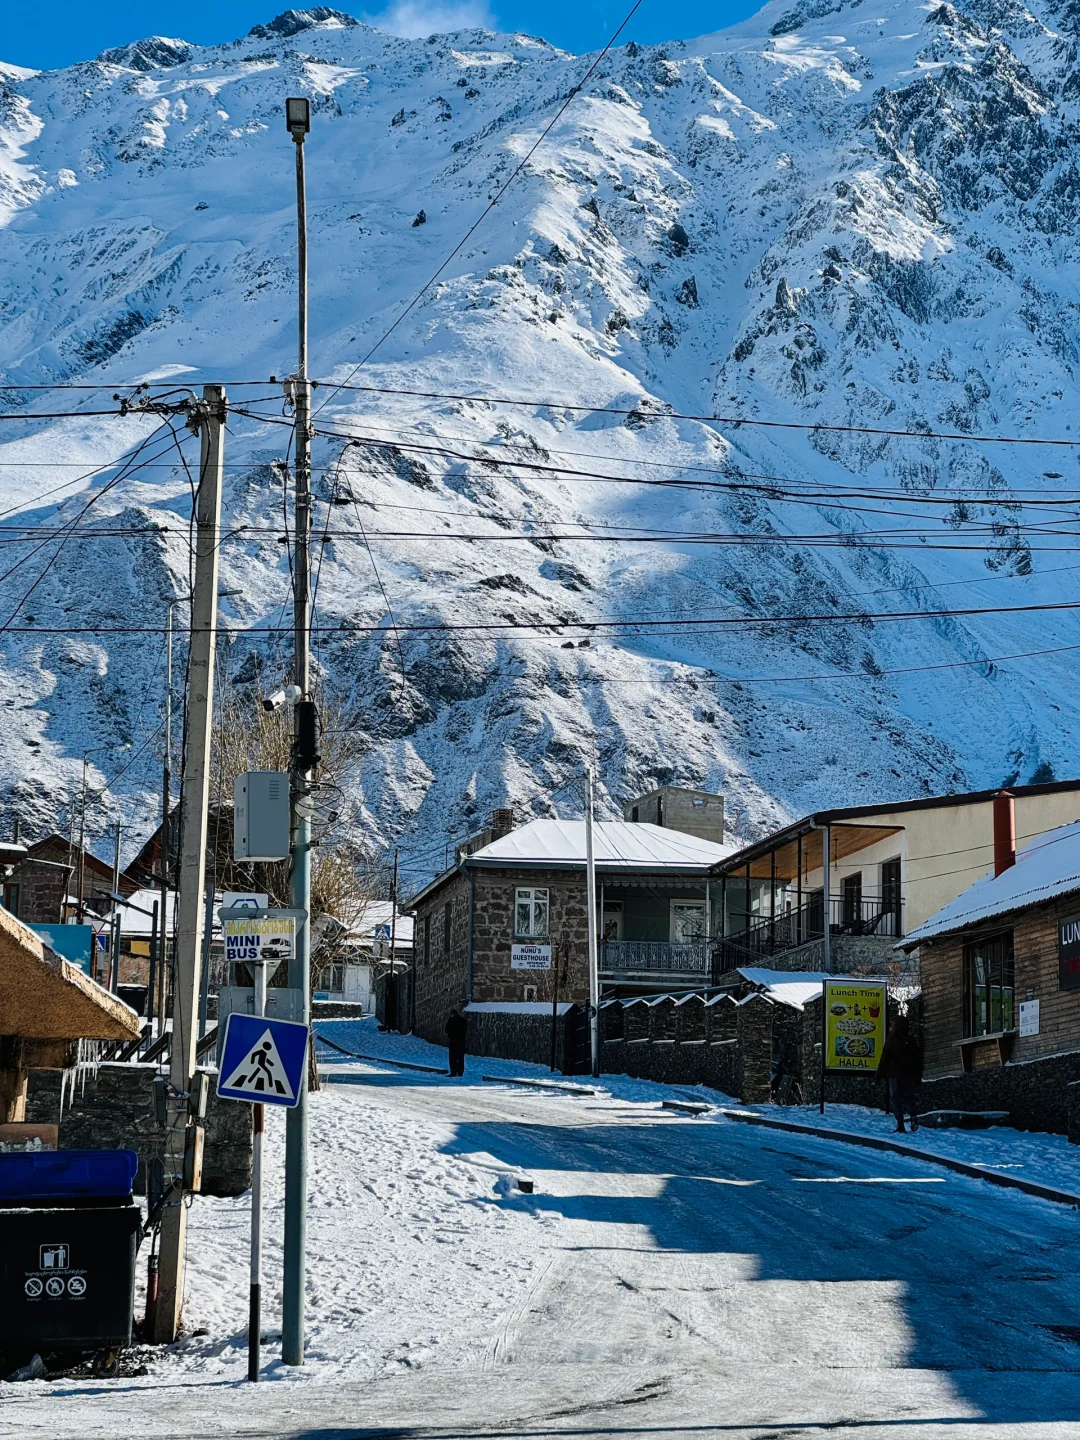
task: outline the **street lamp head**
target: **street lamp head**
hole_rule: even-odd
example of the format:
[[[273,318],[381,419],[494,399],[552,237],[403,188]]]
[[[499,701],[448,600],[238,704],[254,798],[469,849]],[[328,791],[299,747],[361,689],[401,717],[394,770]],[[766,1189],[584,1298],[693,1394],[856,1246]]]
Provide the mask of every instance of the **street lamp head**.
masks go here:
[[[304,137],[310,130],[310,111],[309,100],[305,97],[286,98],[286,121],[288,129],[296,141],[302,142]]]

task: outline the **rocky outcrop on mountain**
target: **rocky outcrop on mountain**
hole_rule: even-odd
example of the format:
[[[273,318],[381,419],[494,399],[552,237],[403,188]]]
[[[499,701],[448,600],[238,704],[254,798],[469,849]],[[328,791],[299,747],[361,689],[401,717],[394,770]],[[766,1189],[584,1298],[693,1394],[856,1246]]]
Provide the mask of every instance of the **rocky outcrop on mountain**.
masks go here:
[[[891,0],[871,13],[852,0],[775,0],[750,22],[701,40],[612,50],[538,147],[537,140],[590,63],[532,37],[473,30],[406,42],[324,7],[286,12],[221,47],[151,37],[49,75],[0,67],[0,379],[8,420],[0,440],[0,482],[10,558],[0,574],[0,664],[8,723],[0,748],[0,784],[32,825],[52,824],[81,777],[81,752],[99,746],[97,827],[122,811],[136,827],[154,811],[165,608],[188,588],[193,443],[174,420],[98,414],[132,381],[177,394],[210,378],[230,381],[222,669],[251,694],[287,673],[289,401],[276,381],[294,367],[293,162],[282,97],[308,94],[314,114],[308,148],[316,450],[317,669],[357,740],[339,824],[373,851],[399,841],[417,881],[489,807],[574,810],[582,758],[595,755],[611,800],[668,779],[726,791],[734,826],[745,835],[796,809],[1063,774],[1074,769],[1076,623],[1072,603],[1077,394],[1078,36],[1074,6],[983,0],[926,8]]]

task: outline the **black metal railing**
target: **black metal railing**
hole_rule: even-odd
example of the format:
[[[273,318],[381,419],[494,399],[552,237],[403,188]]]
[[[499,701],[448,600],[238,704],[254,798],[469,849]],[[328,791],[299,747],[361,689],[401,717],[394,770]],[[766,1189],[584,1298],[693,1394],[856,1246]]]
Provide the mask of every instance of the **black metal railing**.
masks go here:
[[[824,899],[819,895],[810,899],[800,907],[788,909],[770,918],[758,921],[743,930],[732,933],[719,942],[722,951],[729,949],[743,957],[767,957],[824,938]],[[899,939],[903,934],[903,899],[893,897],[855,896],[841,894],[829,898],[830,934]],[[752,959],[740,958],[738,964],[754,963]]]

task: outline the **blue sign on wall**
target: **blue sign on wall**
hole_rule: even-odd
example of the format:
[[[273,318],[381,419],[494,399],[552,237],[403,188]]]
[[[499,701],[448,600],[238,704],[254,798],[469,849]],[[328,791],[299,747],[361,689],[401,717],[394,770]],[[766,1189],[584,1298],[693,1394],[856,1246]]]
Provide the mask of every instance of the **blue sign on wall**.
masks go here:
[[[219,1072],[217,1094],[223,1098],[293,1107],[297,1104],[307,1059],[308,1027],[301,1023],[269,1019],[234,1011],[228,1016]]]
[[[27,927],[37,934],[59,955],[77,965],[87,974],[92,974],[92,958],[94,946],[94,930],[91,925],[67,924],[34,924]]]

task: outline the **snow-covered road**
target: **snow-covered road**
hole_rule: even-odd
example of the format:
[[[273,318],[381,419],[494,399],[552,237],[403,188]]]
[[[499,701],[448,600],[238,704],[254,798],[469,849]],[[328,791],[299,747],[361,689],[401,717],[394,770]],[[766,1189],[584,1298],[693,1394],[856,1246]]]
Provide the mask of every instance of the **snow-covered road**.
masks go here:
[[[235,1293],[245,1237],[244,1202],[197,1202],[189,1316],[210,1332],[155,1363],[147,1377],[105,1384],[60,1382],[3,1388],[0,1434],[23,1437],[299,1437],[334,1440],[355,1436],[553,1435],[810,1437],[835,1429],[862,1438],[1080,1436],[1080,1335],[1077,1217],[1074,1212],[897,1157],[807,1138],[663,1113],[631,1083],[579,1098],[481,1084],[496,1062],[472,1061],[465,1083],[338,1063],[312,1107],[318,1198],[312,1212],[311,1363],[302,1376],[275,1368],[257,1391],[243,1384],[242,1291]],[[512,1190],[505,1176],[533,1178],[531,1197]]]

